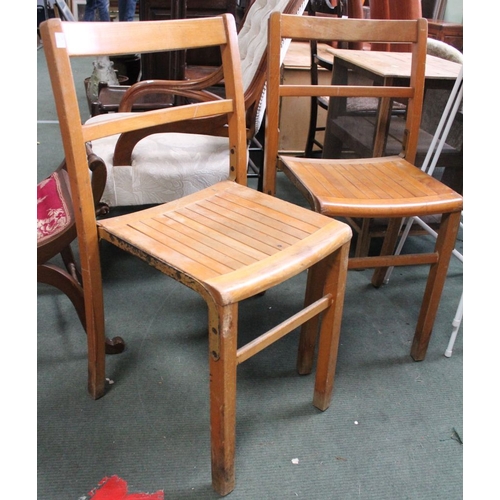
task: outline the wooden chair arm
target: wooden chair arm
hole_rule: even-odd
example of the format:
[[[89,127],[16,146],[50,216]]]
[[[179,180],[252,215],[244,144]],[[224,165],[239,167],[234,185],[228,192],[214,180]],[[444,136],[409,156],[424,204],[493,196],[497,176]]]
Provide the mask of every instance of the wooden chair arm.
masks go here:
[[[223,73],[221,68],[217,68],[217,70],[203,77],[195,79],[181,81],[171,80],[147,80],[138,82],[127,89],[120,103],[119,112],[128,112],[132,111],[132,107],[138,99],[148,95],[163,94],[177,95],[204,101],[208,100],[212,100],[220,98],[216,94],[203,90],[222,81]]]

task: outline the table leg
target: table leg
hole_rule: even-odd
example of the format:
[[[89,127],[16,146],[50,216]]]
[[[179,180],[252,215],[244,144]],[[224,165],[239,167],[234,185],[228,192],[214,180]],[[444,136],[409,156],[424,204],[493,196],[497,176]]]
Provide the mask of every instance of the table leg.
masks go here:
[[[393,100],[389,98],[381,98],[379,102],[377,116],[377,121],[374,133],[373,148],[373,157],[380,157],[384,155],[390,124],[391,112]],[[382,84],[385,86],[393,86],[393,78],[386,78]]]

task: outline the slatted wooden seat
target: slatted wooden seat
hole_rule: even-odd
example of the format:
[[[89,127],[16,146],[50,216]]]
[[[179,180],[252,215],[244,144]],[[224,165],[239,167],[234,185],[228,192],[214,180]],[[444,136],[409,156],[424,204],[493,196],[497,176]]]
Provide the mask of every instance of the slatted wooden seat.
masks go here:
[[[212,487],[223,496],[231,492],[235,484],[236,366],[298,327],[302,327],[299,345],[298,368],[300,373],[311,373],[316,335],[320,333],[313,404],[323,411],[329,406],[332,394],[344,295],[348,250],[352,232],[347,225],[247,187],[246,165],[247,153],[244,97],[236,30],[233,16],[225,15],[214,18],[126,23],[64,23],[54,18],[40,26],[56,103],[70,180],[82,268],[89,355],[89,392],[96,399],[105,392],[105,349],[103,287],[100,267],[99,240],[108,241],[199,293],[208,304],[208,327],[207,332],[210,396]],[[99,138],[166,124],[185,124],[219,115],[227,125],[226,138],[228,179],[162,206],[97,221],[90,183],[85,145]],[[142,53],[205,47],[220,47],[226,98],[138,113],[120,114],[105,121],[82,124],[75,84],[72,80],[70,57]],[[243,346],[238,346],[238,305],[240,301],[259,294],[308,269],[304,308]]]
[[[271,18],[269,40],[268,89],[264,191],[270,194],[276,194],[276,169],[281,168],[293,183],[305,196],[315,211],[333,218],[390,219],[380,256],[350,258],[349,269],[376,268],[371,282],[377,287],[382,285],[388,266],[427,264],[430,270],[411,350],[412,359],[424,360],[429,343],[451,255],[458,231],[463,201],[461,196],[414,165],[417,148],[424,90],[424,75],[426,56],[427,23],[426,19],[403,21],[362,20],[312,17],[308,19],[274,13]],[[337,97],[367,97],[405,99],[408,104],[405,126],[406,140],[399,155],[379,158],[328,159],[315,159],[282,155],[278,153],[280,103],[289,97],[310,95]],[[342,42],[370,42],[410,44],[412,53],[411,76],[409,86],[305,85],[288,85],[281,81],[279,62],[276,58],[283,38],[299,40],[330,40]],[[439,232],[434,250],[423,254],[394,255],[394,249],[403,218],[414,216],[423,217],[436,214],[441,217]]]

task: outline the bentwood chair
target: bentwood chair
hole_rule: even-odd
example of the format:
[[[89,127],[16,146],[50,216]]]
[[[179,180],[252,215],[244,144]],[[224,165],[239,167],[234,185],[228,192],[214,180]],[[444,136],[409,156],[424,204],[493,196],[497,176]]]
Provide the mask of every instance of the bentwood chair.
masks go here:
[[[221,495],[229,494],[235,483],[236,367],[301,325],[297,371],[304,374],[312,371],[316,335],[320,333],[313,404],[323,411],[329,406],[332,394],[347,269],[348,250],[352,233],[348,225],[247,187],[246,164],[247,151],[244,100],[236,28],[233,16],[227,14],[220,17],[131,23],[66,23],[53,18],[40,26],[57,109],[71,189],[81,262],[89,352],[89,392],[94,399],[105,393],[105,347],[103,287],[100,264],[99,240],[104,240],[137,257],[163,273],[199,293],[208,305],[207,347],[208,351],[211,434],[212,486]],[[208,119],[219,115],[227,130],[225,144],[228,151],[228,179],[172,202],[127,214],[97,220],[87,164],[86,144],[102,138],[164,124],[180,125]],[[113,55],[199,48],[208,46],[220,47],[224,70],[225,98],[138,113],[120,115],[102,122],[82,123],[78,97],[71,70],[71,57]],[[304,308],[243,346],[238,345],[238,306],[241,301],[260,294],[307,270]]]
[[[410,353],[414,360],[424,360],[426,353],[445,280],[451,254],[455,244],[463,202],[462,197],[451,189],[414,166],[422,107],[426,53],[427,23],[425,19],[404,21],[364,20],[293,16],[273,14],[270,19],[265,169],[264,192],[275,196],[277,169],[281,168],[294,185],[302,192],[315,211],[333,218],[348,220],[352,218],[385,218],[389,221],[380,256],[349,258],[349,269],[376,268],[371,283],[377,287],[381,285],[388,267],[393,266],[426,264],[431,266]],[[376,158],[346,159],[313,159],[279,154],[279,108],[282,100],[298,96],[307,98],[311,95],[329,95],[331,103],[333,98],[360,97],[394,98],[407,100],[404,147],[400,155]],[[278,56],[281,41],[285,38],[307,41],[311,39],[356,42],[368,41],[411,44],[412,50],[411,78],[408,87],[340,85],[287,85],[281,83]],[[423,254],[393,255],[403,217],[421,216],[438,215],[441,220],[434,251]]]
[[[227,150],[224,137],[226,131],[218,118],[216,121],[191,122],[182,127],[165,126],[98,140],[93,143],[94,152],[106,162],[108,176],[102,200],[111,207],[146,205],[168,202],[227,178]],[[271,12],[278,11],[295,14],[302,14],[309,0],[253,0],[246,13],[238,37],[242,71],[246,115],[247,139],[249,147],[259,146],[256,155],[262,156],[261,146],[256,136],[261,127],[265,111],[265,84],[267,60],[267,33],[268,19]],[[137,102],[150,101],[179,97],[179,81],[148,80],[139,82],[129,88],[122,97],[118,111],[124,114],[141,108],[134,107]],[[198,88],[209,88],[214,94],[204,96],[205,100],[210,98],[215,99],[222,93],[220,85],[223,78],[222,68],[206,67],[202,76],[189,72],[189,85],[184,82],[181,88],[187,88],[184,97],[191,98]],[[258,178],[261,184],[262,165],[256,165],[249,153],[249,175]],[[98,115],[90,119],[90,123],[108,119],[110,115]],[[283,45],[281,55],[283,59],[289,43]],[[164,167],[163,163],[169,163],[169,168]]]

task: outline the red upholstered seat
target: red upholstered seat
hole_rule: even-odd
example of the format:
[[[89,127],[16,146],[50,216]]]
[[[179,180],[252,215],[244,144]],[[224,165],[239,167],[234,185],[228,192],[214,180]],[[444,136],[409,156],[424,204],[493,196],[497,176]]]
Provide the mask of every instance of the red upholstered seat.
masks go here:
[[[53,173],[37,185],[37,246],[46,243],[51,240],[74,224],[74,219],[73,215],[66,171],[60,168]]]

